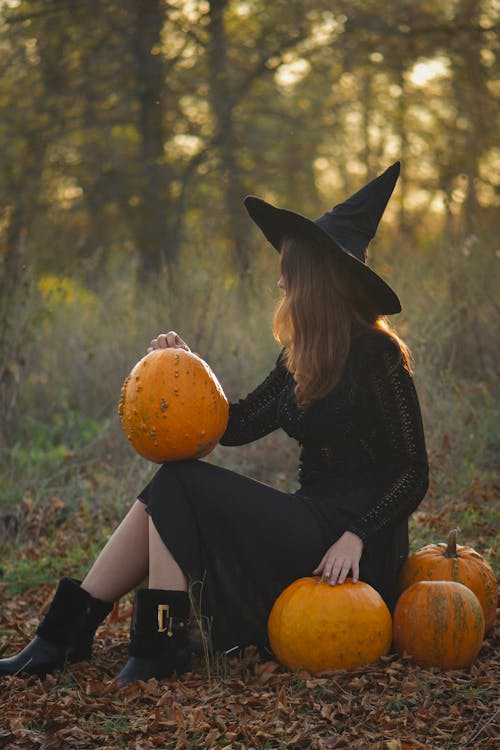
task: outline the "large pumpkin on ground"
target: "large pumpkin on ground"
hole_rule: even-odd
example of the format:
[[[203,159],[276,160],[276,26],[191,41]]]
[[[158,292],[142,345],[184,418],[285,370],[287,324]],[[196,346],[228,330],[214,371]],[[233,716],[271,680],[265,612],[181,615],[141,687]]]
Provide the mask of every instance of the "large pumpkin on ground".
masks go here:
[[[454,581],[464,584],[476,594],[483,608],[486,631],[490,628],[495,621],[497,605],[497,585],[494,572],[485,559],[471,547],[457,545],[457,529],[453,529],[449,534],[447,543],[429,544],[407,559],[401,571],[400,578],[400,590],[403,591],[416,582],[426,580],[443,580]]]
[[[443,669],[458,669],[467,667],[472,663],[478,654],[484,638],[484,617],[481,605],[475,594],[461,583],[450,581],[421,581],[412,585],[402,593],[396,605],[393,618],[395,647],[400,655],[410,655],[418,665],[426,667],[434,666]]]
[[[196,354],[177,348],[153,350],[137,363],[123,385],[119,410],[122,427],[130,443],[141,456],[158,463],[177,460],[199,458],[208,454],[215,446],[226,429],[229,409],[227,400],[221,387],[210,367]]]
[[[350,579],[334,586],[317,576],[300,578],[285,589],[276,600],[268,620],[268,632],[271,647],[277,659],[291,670],[303,668],[314,673],[329,668],[354,669],[362,665],[374,662],[389,652],[392,638],[392,622],[390,613],[381,596],[368,584],[361,582],[353,583]]]

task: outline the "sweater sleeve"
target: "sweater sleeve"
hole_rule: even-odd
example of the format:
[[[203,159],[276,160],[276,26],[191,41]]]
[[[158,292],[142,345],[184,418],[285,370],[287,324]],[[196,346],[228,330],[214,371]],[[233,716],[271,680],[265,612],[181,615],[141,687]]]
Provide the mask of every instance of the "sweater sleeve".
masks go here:
[[[366,367],[369,397],[378,423],[382,427],[385,449],[383,473],[387,480],[383,494],[367,512],[350,526],[349,530],[366,542],[372,535],[409,517],[421,502],[428,488],[428,461],[420,409],[413,381],[400,358],[399,349],[395,343],[386,340],[381,351],[374,353]]]
[[[278,410],[278,399],[284,386],[287,370],[282,360],[281,352],[275,367],[261,384],[244,398],[235,403],[229,403],[229,420],[227,428],[220,441],[220,445],[229,446],[242,445],[256,440],[273,431],[279,427],[277,414]]]

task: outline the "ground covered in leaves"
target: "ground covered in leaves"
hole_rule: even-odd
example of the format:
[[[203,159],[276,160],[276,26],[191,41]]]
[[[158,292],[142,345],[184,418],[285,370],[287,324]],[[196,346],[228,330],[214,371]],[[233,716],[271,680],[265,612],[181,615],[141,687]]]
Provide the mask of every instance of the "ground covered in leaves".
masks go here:
[[[274,748],[380,750],[457,750],[473,748],[489,750],[497,747],[500,734],[499,691],[499,631],[488,634],[476,662],[467,670],[443,672],[416,667],[407,659],[391,655],[377,664],[352,672],[334,670],[314,676],[305,672],[291,673],[275,662],[262,660],[252,647],[242,655],[207,659],[201,654],[194,657],[193,671],[176,680],[151,681],[118,688],[115,678],[126,658],[130,600],[124,600],[99,630],[92,665],[73,665],[41,682],[38,678],[3,678],[0,682],[0,748],[15,750],[119,750],[189,749],[234,750],[270,750]],[[16,544],[3,544],[0,622],[0,656],[10,655],[27,643],[50,600],[59,574],[80,575],[86,546],[86,560],[100,543],[97,532],[104,536],[115,520],[99,509],[80,508],[69,512],[59,499],[36,508],[28,499],[8,518],[7,534]],[[487,556],[495,567],[496,554],[498,495],[492,488],[484,489],[476,485],[462,503],[434,508],[431,498],[413,521],[413,536],[420,541],[441,541],[459,513],[463,539]]]
[[[469,670],[442,673],[413,666],[408,660],[390,656],[378,664],[354,672],[334,671],[314,676],[304,672],[292,674],[273,661],[260,661],[253,648],[248,648],[242,658],[229,659],[221,673],[208,676],[201,657],[192,672],[177,680],[151,681],[118,688],[114,678],[126,657],[125,634],[111,623],[101,628],[92,666],[76,665],[43,681],[34,678],[3,678],[1,688],[0,747],[15,750],[105,749],[153,750],[157,748],[267,749],[276,748],[318,749],[343,748],[406,750],[477,748],[498,748],[500,717],[494,713],[498,687],[498,643],[492,635],[486,640],[479,658]],[[16,617],[18,602],[8,607],[8,618]],[[16,637],[18,645],[26,639]]]

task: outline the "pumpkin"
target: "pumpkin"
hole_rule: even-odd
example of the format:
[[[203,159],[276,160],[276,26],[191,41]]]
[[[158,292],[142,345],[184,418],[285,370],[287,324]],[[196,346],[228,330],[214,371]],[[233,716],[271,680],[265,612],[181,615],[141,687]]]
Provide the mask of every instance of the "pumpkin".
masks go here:
[[[476,595],[462,583],[451,581],[420,581],[407,588],[398,599],[393,616],[395,650],[401,655],[410,655],[418,665],[426,667],[432,666],[444,669],[458,669],[467,667],[473,662],[480,650],[484,636],[484,617],[481,605]]]
[[[374,662],[389,652],[392,638],[392,622],[390,613],[381,596],[369,584],[348,579],[343,583],[332,586],[319,576],[300,578],[287,587],[275,601],[268,620],[268,632],[270,644],[277,659],[291,670],[303,668],[313,673],[330,668],[354,669],[362,665]]]
[[[203,457],[215,447],[227,426],[229,409],[228,402],[218,381],[208,364],[195,354],[178,348],[168,348],[151,351],[135,365],[122,387],[119,414],[123,429],[130,443],[141,456],[157,463]]]
[[[492,626],[495,620],[497,605],[497,585],[494,572],[485,559],[471,547],[457,545],[457,529],[453,529],[449,534],[447,543],[430,544],[425,546],[405,561],[400,574],[400,590],[403,591],[414,583],[424,580],[443,580],[454,581],[464,584],[476,594],[483,608],[486,631]]]

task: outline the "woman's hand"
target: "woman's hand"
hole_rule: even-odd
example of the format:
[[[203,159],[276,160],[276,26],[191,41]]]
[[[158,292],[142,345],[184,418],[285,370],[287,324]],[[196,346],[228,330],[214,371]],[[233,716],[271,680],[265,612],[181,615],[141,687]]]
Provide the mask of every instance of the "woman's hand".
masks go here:
[[[189,352],[191,351],[187,344],[181,339],[175,331],[169,331],[168,333],[159,335],[151,341],[151,343],[147,350],[147,354],[157,349],[168,348],[181,348]]]
[[[323,580],[327,580],[332,585],[344,582],[350,570],[352,570],[352,581],[356,583],[359,579],[359,562],[361,557],[363,546],[362,540],[356,535],[347,530],[326,552],[317,568],[313,572],[313,574],[321,574]]]

